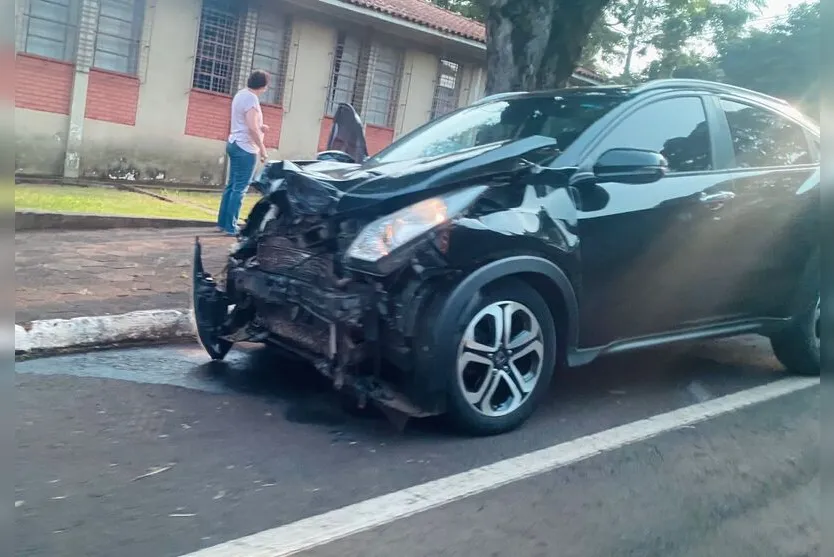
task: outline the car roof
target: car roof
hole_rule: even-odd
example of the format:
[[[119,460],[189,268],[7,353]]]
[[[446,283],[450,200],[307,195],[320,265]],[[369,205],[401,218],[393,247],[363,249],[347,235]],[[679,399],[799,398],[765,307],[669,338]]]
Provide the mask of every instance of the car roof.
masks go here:
[[[777,111],[782,112],[800,121],[814,130],[818,135],[819,129],[818,124],[796,109],[786,100],[775,97],[749,89],[728,84],[704,80],[671,78],[673,79],[660,79],[633,86],[621,85],[582,86],[548,90],[501,93],[485,97],[473,104],[478,104],[502,100],[558,96],[568,97],[573,96],[582,96],[590,94],[637,97],[648,93],[674,90],[704,92],[718,94],[734,95],[764,104]]]

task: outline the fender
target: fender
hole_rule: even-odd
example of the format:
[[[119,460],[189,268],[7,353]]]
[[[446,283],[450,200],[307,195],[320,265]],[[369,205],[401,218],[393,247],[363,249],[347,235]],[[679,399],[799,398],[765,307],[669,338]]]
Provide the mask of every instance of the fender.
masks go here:
[[[430,373],[420,378],[422,384],[421,389],[425,394],[439,396],[444,391],[449,372],[441,363],[454,361],[458,347],[448,342],[464,324],[463,317],[471,307],[479,302],[481,289],[499,279],[521,274],[536,274],[547,278],[562,295],[567,314],[567,353],[573,352],[577,346],[579,309],[575,291],[566,274],[555,264],[541,257],[523,255],[505,258],[490,263],[472,272],[449,293],[438,313],[434,318],[433,347],[435,353],[431,359],[436,365],[429,365],[424,369]]]

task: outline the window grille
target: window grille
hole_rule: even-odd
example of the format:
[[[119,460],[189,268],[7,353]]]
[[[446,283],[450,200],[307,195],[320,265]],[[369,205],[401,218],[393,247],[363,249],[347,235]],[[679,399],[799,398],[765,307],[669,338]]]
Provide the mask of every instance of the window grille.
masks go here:
[[[340,33],[337,42],[325,115],[333,116],[340,103],[348,103],[353,106],[367,124],[388,127],[394,127],[404,57],[401,49],[375,43],[363,42],[355,37]]]
[[[266,13],[262,11],[259,15],[255,38],[252,65],[252,70],[258,69],[266,71],[269,75],[269,87],[262,97],[263,103],[279,105],[283,104],[283,97],[288,55],[290,48],[292,31],[291,20],[273,12]]]
[[[392,128],[395,124],[396,111],[403,65],[403,54],[400,49],[381,45],[374,45],[371,51],[369,67],[370,74],[367,93],[363,109],[364,120],[368,124]]]
[[[240,42],[246,3],[233,0],[203,0],[193,81],[194,88],[230,95],[236,84],[238,66],[240,58]]]
[[[362,66],[362,59],[363,45],[357,38],[341,33],[338,38],[334,58],[326,111],[327,116],[334,116],[339,103],[347,103],[353,105],[359,112],[361,109],[361,91],[359,87],[360,75],[365,72]]]
[[[449,60],[441,59],[439,64],[437,80],[432,106],[431,119],[436,119],[458,108],[461,84],[461,67],[459,64]]]
[[[135,74],[137,70],[142,30],[144,19],[145,0],[100,0],[100,6],[97,29],[93,67],[124,73]]]
[[[79,0],[30,0],[28,11],[24,14],[22,50],[27,53],[65,61],[72,61],[75,57],[78,29],[78,20],[80,5]]]

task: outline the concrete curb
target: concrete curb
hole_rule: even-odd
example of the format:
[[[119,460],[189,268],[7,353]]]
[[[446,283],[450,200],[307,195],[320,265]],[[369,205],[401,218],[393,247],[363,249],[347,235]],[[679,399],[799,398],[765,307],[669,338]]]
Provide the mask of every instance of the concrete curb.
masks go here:
[[[35,211],[15,211],[15,231],[70,230],[97,230],[123,228],[156,228],[213,227],[217,225],[210,221],[204,221],[183,219],[153,218],[111,215],[55,213]]]
[[[73,349],[133,343],[168,341],[196,337],[191,311],[173,309],[140,311],[125,314],[63,319],[39,320],[24,324],[15,324],[15,355],[56,352]]]

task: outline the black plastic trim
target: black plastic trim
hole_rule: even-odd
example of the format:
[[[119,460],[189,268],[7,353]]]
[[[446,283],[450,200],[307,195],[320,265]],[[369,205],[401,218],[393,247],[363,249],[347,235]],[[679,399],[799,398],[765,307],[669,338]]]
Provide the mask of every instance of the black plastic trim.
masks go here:
[[[629,352],[637,350],[667,345],[675,343],[705,339],[730,337],[745,334],[756,334],[769,335],[789,325],[792,320],[777,318],[768,318],[764,319],[740,320],[715,324],[707,326],[668,332],[642,337],[620,340],[604,346],[589,348],[568,352],[568,367],[578,367],[586,365],[602,355]]]
[[[450,292],[435,318],[434,339],[435,360],[439,363],[454,362],[457,346],[450,342],[460,328],[464,326],[463,320],[467,310],[479,300],[478,292],[489,284],[506,277],[532,273],[547,277],[561,293],[567,314],[567,351],[572,352],[577,347],[579,310],[575,290],[568,277],[557,265],[543,258],[532,256],[514,256],[489,263],[471,273]],[[429,369],[434,370],[430,377],[423,377],[425,387],[428,392],[441,392],[444,388],[448,370],[442,365],[432,365]]]

